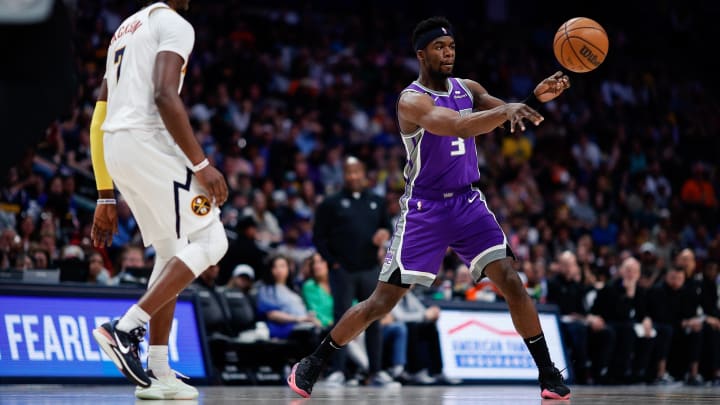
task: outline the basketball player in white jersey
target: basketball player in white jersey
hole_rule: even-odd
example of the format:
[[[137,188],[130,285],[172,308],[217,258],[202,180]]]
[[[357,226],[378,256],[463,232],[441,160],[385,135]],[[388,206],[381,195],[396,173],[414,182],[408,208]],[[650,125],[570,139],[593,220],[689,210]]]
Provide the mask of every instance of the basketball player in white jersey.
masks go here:
[[[194,29],[176,10],[188,9],[189,0],[170,0],[150,4],[125,20],[113,35],[108,51],[105,76],[91,124],[91,144],[93,165],[99,193],[92,231],[95,246],[110,244],[118,226],[113,183],[126,200],[138,224],[145,244],[154,246],[156,260],[146,293],[118,320],[104,324],[94,330],[93,334],[99,345],[128,379],[137,385],[136,397],[146,399],[194,399],[199,395],[197,390],[178,379],[168,363],[168,341],[177,295],[201,273],[220,260],[227,250],[227,238],[219,217],[219,207],[228,197],[227,185],[222,174],[209,163],[195,138],[179,94],[188,60],[194,44]],[[138,345],[145,333],[145,325],[149,322],[151,331],[147,372],[138,356]]]

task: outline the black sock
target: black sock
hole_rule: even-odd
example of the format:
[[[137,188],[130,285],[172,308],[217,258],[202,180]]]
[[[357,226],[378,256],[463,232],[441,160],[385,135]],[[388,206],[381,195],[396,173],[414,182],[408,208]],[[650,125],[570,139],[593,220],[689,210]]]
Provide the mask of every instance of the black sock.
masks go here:
[[[530,352],[538,368],[541,369],[548,368],[553,366],[549,353],[546,341],[543,333],[538,335],[530,338],[524,339],[524,341]]]
[[[324,361],[324,362],[328,360],[333,353],[342,348],[342,347],[333,341],[332,337],[328,334],[321,343],[312,355]]]

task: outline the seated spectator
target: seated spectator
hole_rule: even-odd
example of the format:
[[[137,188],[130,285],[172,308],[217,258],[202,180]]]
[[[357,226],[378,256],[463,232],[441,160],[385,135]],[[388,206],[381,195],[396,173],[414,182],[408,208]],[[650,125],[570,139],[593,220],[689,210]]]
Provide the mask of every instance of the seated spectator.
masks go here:
[[[692,177],[686,180],[681,189],[681,198],[684,203],[690,206],[708,208],[716,208],[717,202],[715,190],[712,184],[708,179],[709,174],[702,163],[697,162],[693,167],[692,172]]]
[[[120,254],[120,259],[118,273],[110,280],[110,285],[139,285],[144,287],[147,283],[152,270],[146,266],[143,247],[136,245],[127,245],[122,250]],[[140,269],[146,269],[145,271],[135,272]]]
[[[628,384],[629,383],[645,381],[652,341],[656,333],[653,328],[652,319],[647,316],[647,291],[638,285],[640,274],[640,264],[637,259],[631,257],[624,260],[619,269],[620,277],[612,281],[599,291],[591,312],[603,319],[611,333],[615,337],[614,341],[606,341],[605,345],[612,345],[609,349],[612,353],[609,366],[609,374],[611,381]]]
[[[228,305],[222,294],[219,290],[215,282],[219,268],[218,266],[211,266],[198,277],[187,289],[197,292],[201,308],[206,334],[210,336],[218,333],[227,336],[233,335],[230,325],[230,310]]]
[[[257,222],[251,216],[244,216],[239,219],[236,227],[237,231],[237,239],[229,241],[229,250],[219,263],[221,270],[218,279],[218,283],[223,284],[227,283],[230,278],[233,271],[238,263],[243,263],[248,265],[255,271],[255,280],[265,280],[267,271],[264,264],[266,258],[268,254],[258,246],[256,239],[258,228]]]
[[[262,248],[267,249],[272,245],[276,244],[282,240],[282,231],[276,217],[268,209],[266,196],[260,189],[253,193],[252,205],[245,208],[242,214],[245,216],[251,216],[255,221],[257,225],[257,232],[256,239]]]
[[[285,230],[283,241],[273,250],[274,254],[281,255],[293,260],[295,267],[300,267],[304,261],[313,255],[315,249],[311,247],[305,247],[297,245],[300,235],[299,225],[293,224]]]
[[[695,293],[686,287],[686,269],[675,265],[666,274],[663,282],[651,289],[648,298],[648,312],[657,331],[657,336],[652,366],[656,369],[656,374],[655,384],[668,384],[679,378],[684,378],[689,385],[700,385],[702,381],[699,372],[699,362],[702,349],[702,319],[697,316],[697,309],[700,304]]]
[[[459,297],[464,300],[466,296],[466,292],[473,287],[474,283],[471,273],[467,265],[463,263],[457,266],[453,283],[453,297]]]
[[[307,259],[309,271],[308,278],[302,285],[302,296],[307,306],[308,310],[315,314],[318,319],[323,330],[323,334],[329,331],[334,322],[334,301],[330,291],[328,263],[322,257],[319,253],[315,253]],[[347,351],[348,357],[356,364],[359,372],[366,372],[370,363],[363,345],[364,339],[364,333],[363,333],[347,344]],[[329,374],[324,383],[335,386],[341,386],[346,383],[345,375],[344,371],[337,370]]]
[[[271,338],[288,339],[293,334],[295,338],[307,341],[309,347],[315,347],[311,340],[317,340],[319,331],[315,329],[320,327],[321,323],[314,313],[309,312],[300,295],[288,287],[290,267],[288,259],[282,256],[275,256],[270,262],[270,269],[268,277],[258,289],[257,304],[259,316],[267,320]]]
[[[50,259],[48,251],[39,248],[33,248],[30,252],[30,254],[33,259],[35,268],[42,269],[49,269],[51,266]]]
[[[87,282],[91,284],[104,285],[110,285],[111,278],[110,273],[105,267],[103,257],[100,253],[96,252],[90,255],[88,262],[88,277]]]
[[[413,379],[407,373],[405,369],[407,362],[408,328],[405,323],[397,320],[389,313],[379,321],[382,327],[383,343],[383,352],[390,347],[390,367],[387,373],[395,380],[402,383],[411,381]],[[424,383],[432,383],[436,381],[427,374],[416,375],[415,382]]]
[[[330,327],[334,323],[333,310],[333,297],[330,290],[328,264],[319,253],[314,253],[309,259],[309,267],[310,271],[309,278],[302,284],[302,297],[309,311],[313,312],[319,321],[321,327],[326,328]]]
[[[436,323],[440,315],[440,308],[436,306],[427,306],[416,296],[412,287],[390,312],[392,320],[406,323],[408,331],[408,363],[407,368],[411,375],[411,383],[430,384],[437,382],[453,383],[457,382],[445,377],[442,373],[443,366],[440,349],[439,336]]]
[[[255,277],[255,273],[253,268],[246,264],[239,264],[234,269],[231,277],[226,286],[227,290],[236,290],[242,292],[250,297],[254,300],[257,294],[257,291],[254,285]]]
[[[545,263],[543,259],[538,259],[533,262],[525,261],[522,264],[522,269],[526,280],[525,284],[526,290],[532,299],[537,303],[544,304],[547,302],[548,284],[545,274]]]
[[[601,380],[607,376],[606,360],[611,353],[606,350],[596,353],[595,362],[591,363],[588,353],[588,345],[590,333],[606,331],[605,323],[601,317],[588,313],[585,303],[587,289],[581,281],[581,273],[575,254],[569,251],[565,251],[559,255],[558,261],[559,273],[548,282],[548,289],[547,302],[558,306],[561,317],[560,330],[570,347],[570,354],[578,382],[583,383],[591,382],[591,373]],[[600,348],[609,346],[600,344]]]

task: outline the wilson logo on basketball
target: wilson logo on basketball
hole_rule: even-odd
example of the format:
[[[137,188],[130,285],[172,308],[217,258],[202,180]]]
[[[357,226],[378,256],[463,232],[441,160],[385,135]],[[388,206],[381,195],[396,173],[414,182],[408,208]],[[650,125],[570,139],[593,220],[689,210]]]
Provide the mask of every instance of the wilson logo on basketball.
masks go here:
[[[191,204],[191,208],[194,213],[199,216],[203,216],[208,214],[211,210],[211,205],[209,200],[206,196],[202,195],[198,195],[192,199]]]
[[[596,66],[597,66],[601,63],[597,55],[592,52],[588,47],[584,46],[580,49],[580,54],[586,58],[589,62]]]

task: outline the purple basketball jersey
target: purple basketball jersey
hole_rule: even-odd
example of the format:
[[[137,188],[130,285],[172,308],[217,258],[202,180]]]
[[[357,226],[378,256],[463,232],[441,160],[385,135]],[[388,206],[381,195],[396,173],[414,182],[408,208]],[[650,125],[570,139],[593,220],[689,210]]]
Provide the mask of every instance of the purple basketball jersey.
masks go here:
[[[399,270],[399,282],[403,284],[417,283],[428,286],[432,285],[448,248],[452,248],[468,266],[474,279],[479,280],[483,277],[485,267],[492,262],[512,255],[505,234],[487,205],[482,193],[471,185],[479,179],[478,161],[474,138],[465,139],[449,136],[439,136],[421,127],[412,133],[402,135],[407,154],[407,162],[404,173],[407,185],[405,193],[400,200],[401,210],[379,279],[385,282],[398,283],[396,278]],[[451,109],[462,115],[471,113],[473,109],[472,93],[466,88],[460,79],[448,78],[447,92],[439,92],[426,88],[416,81],[402,91],[428,94],[434,101],[435,105]]]
[[[458,137],[436,135],[422,128],[418,128],[415,132],[401,135],[406,149],[407,161],[404,172],[406,184],[418,189],[447,190],[459,189],[479,180],[478,161],[474,138],[463,139]],[[416,81],[404,89],[402,93],[409,91],[427,94],[434,100],[435,105],[451,109],[463,115],[473,112],[473,95],[459,78],[448,78],[447,92],[440,92],[426,88]]]

